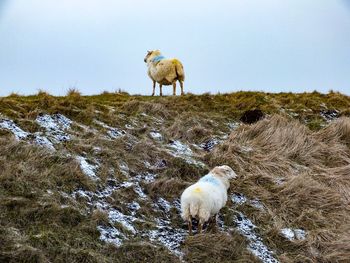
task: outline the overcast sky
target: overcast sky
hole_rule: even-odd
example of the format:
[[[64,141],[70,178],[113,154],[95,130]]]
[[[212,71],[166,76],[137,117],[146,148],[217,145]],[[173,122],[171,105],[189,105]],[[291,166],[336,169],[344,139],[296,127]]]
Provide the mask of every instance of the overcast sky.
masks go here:
[[[74,87],[78,89],[84,94],[96,94],[105,90],[114,91],[120,88],[133,94],[151,94],[153,84],[146,74],[147,69],[143,59],[148,49],[160,49],[165,57],[177,57],[183,62],[186,75],[185,90],[194,93],[213,92],[230,92],[240,90],[261,90],[271,92],[290,91],[294,92],[313,91],[328,92],[331,88],[350,95],[350,0],[164,0],[0,0],[0,97],[15,92],[22,94],[35,94],[40,88],[54,95],[64,95],[69,88]],[[172,90],[169,86],[162,89],[169,95]]]

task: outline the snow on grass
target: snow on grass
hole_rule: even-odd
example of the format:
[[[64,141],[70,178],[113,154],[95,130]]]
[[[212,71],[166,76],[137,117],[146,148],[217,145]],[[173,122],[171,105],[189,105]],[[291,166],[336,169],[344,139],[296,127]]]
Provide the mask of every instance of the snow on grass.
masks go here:
[[[248,245],[248,249],[264,263],[275,263],[279,262],[274,258],[274,252],[268,248],[263,242],[262,238],[257,234],[255,230],[257,227],[252,223],[250,219],[246,217],[243,213],[239,212],[235,219],[236,227],[241,234],[248,239],[249,243]],[[241,205],[246,203],[264,212],[265,208],[261,201],[256,199],[250,200],[242,194],[236,193],[231,195],[231,199],[233,203],[237,205]]]
[[[235,193],[231,195],[231,199],[233,202],[234,203],[240,205],[241,205],[247,202],[247,198],[242,194],[238,193]]]
[[[302,229],[294,229],[288,228],[285,228],[281,229],[281,234],[286,238],[291,241],[298,240],[305,240],[306,238],[306,231]]]
[[[177,140],[173,141],[168,146],[174,150],[174,153],[181,155],[192,156],[193,153],[189,146],[186,145]]]
[[[128,166],[127,163],[121,161],[120,163],[119,161],[119,169],[122,174],[126,176],[129,176],[129,173],[130,171]]]
[[[54,114],[52,115],[44,114],[42,115],[37,116],[36,121],[37,124],[46,130],[46,135],[50,138],[53,143],[58,143],[67,141],[71,140],[70,135],[63,131],[68,129],[71,127],[72,121],[66,117],[60,114]]]
[[[122,136],[126,134],[126,132],[117,128],[112,127],[100,121],[96,120],[94,120],[94,122],[107,130],[107,133],[110,138],[115,139]]]
[[[135,220],[138,220],[134,217],[125,215],[116,209],[112,208],[108,208],[108,217],[112,223],[118,222],[118,223],[122,224],[124,228],[131,232],[131,233],[136,234],[136,230],[132,224]]]
[[[55,150],[54,146],[47,138],[43,136],[35,135],[34,141],[35,143],[36,144],[40,146],[45,147],[49,149],[54,151]]]
[[[246,216],[239,212],[235,220],[236,225],[238,230],[243,236],[247,238],[249,242],[248,246],[248,250],[249,250],[264,263],[278,263],[278,259],[275,259],[273,251],[268,248],[263,242],[262,238],[258,236],[258,235],[255,231],[256,227]]]
[[[142,219],[135,217],[136,213],[141,207],[139,203],[135,200],[130,203],[123,203],[130,209],[126,215],[110,204],[109,201],[112,196],[113,192],[117,191],[122,188],[127,188],[132,187],[134,191],[138,194],[140,200],[149,200],[139,183],[155,177],[149,173],[145,173],[134,177],[129,177],[129,180],[121,183],[119,183],[114,179],[109,179],[103,187],[100,185],[98,190],[94,192],[82,190],[76,190],[71,196],[74,198],[81,197],[86,199],[86,203],[89,207],[89,209],[98,209],[104,212],[108,215],[109,222],[109,226],[97,226],[100,233],[100,239],[106,242],[112,243],[118,246],[122,244],[123,240],[128,239],[128,235],[136,235],[138,232],[133,223],[136,221],[142,222]],[[117,228],[116,223],[118,223],[121,227],[129,232],[129,234],[124,234],[119,230]]]
[[[168,151],[168,153],[175,157],[178,157],[183,159],[188,163],[203,167],[206,165],[202,162],[193,159],[193,152],[188,145],[184,144],[177,140],[174,141],[171,141],[170,144],[167,145]]]
[[[187,235],[187,231],[183,230],[184,229],[175,228],[172,226],[170,221],[166,220],[159,219],[155,221],[157,221],[157,225],[155,230],[152,230],[148,231],[147,235],[150,240],[154,242],[159,242],[171,252],[175,255],[179,257],[180,259],[182,258],[184,254],[180,249],[180,245],[184,242],[185,238]]]
[[[231,195],[231,199],[233,203],[237,205],[241,205],[245,204],[245,203],[258,209],[263,211],[265,210],[265,206],[263,204],[260,200],[256,199],[251,200],[247,198],[247,197],[240,193],[235,193]]]
[[[122,238],[120,237],[123,237],[122,233],[117,229],[115,227],[107,226],[97,226],[98,231],[99,229],[100,235],[100,240],[104,241],[105,242],[114,244],[117,246],[121,246],[122,244]]]
[[[204,149],[204,150],[209,152],[212,151],[215,146],[221,142],[215,138],[213,138],[199,145],[200,148]]]
[[[13,122],[12,120],[8,119],[0,119],[0,128],[8,130],[13,133],[16,139],[19,140],[33,139],[33,142],[38,145],[44,147],[48,148],[50,150],[54,151],[55,149],[52,143],[45,137],[38,134],[33,134],[24,131]]]
[[[143,234],[143,235],[148,237],[152,242],[158,242],[168,249],[172,253],[182,259],[184,253],[180,249],[181,244],[183,243],[187,235],[187,231],[181,228],[177,228],[173,226],[170,220],[169,216],[169,212],[173,207],[177,209],[180,214],[180,200],[175,200],[172,204],[163,198],[158,198],[157,202],[153,206],[156,210],[160,209],[160,210],[164,211],[162,218],[156,218],[156,229],[150,230]]]
[[[154,182],[157,176],[156,174],[148,173],[150,172],[145,172],[140,174],[133,178],[138,181],[140,181],[142,180],[143,181],[146,183],[149,183]]]
[[[265,209],[264,205],[263,204],[260,200],[256,199],[250,201],[250,205],[260,210],[264,211]]]
[[[15,124],[12,120],[6,119],[0,119],[0,128],[8,130],[12,132],[16,138],[18,140],[22,140],[27,138],[30,134],[30,133],[24,131]]]
[[[147,196],[142,189],[139,183],[140,182],[134,182],[134,190],[138,195],[141,200],[146,200],[147,198]]]
[[[163,139],[162,133],[161,135],[159,132],[155,131],[152,131],[148,134],[155,140],[162,141]]]
[[[158,206],[164,211],[167,213],[169,212],[172,206],[171,205],[168,201],[162,198],[159,198],[157,202]]]
[[[132,216],[135,216],[136,212],[141,208],[140,204],[137,202],[134,201],[128,204],[127,205],[127,206],[130,210]]]
[[[95,181],[99,179],[96,174],[96,170],[97,170],[99,166],[97,165],[93,165],[88,163],[86,158],[81,156],[76,156],[76,160],[79,162],[82,172],[93,180]]]
[[[236,122],[230,122],[228,123],[227,124],[228,127],[231,131],[237,129],[240,125],[240,123]]]
[[[135,201],[127,205],[131,211],[131,215],[126,215],[110,205],[107,200],[111,196],[113,192],[123,187],[123,184],[119,185],[114,182],[111,184],[107,184],[106,188],[94,192],[83,190],[77,190],[73,192],[71,196],[74,198],[81,197],[86,199],[86,203],[90,208],[87,210],[94,209],[98,209],[102,211],[107,213],[109,221],[110,226],[101,226],[101,225],[97,227],[100,232],[100,239],[106,242],[112,243],[118,246],[121,245],[123,240],[128,238],[120,232],[117,228],[113,226],[115,223],[119,223],[122,227],[131,233],[136,234],[137,232],[133,225],[133,221],[140,220],[133,216],[135,215],[134,211],[137,211],[141,206]]]

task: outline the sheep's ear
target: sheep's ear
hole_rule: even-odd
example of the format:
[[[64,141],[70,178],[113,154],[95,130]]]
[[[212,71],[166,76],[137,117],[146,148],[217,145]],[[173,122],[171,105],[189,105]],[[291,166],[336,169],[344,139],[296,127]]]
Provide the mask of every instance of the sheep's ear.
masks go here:
[[[152,53],[152,51],[148,50],[147,52],[148,54]]]

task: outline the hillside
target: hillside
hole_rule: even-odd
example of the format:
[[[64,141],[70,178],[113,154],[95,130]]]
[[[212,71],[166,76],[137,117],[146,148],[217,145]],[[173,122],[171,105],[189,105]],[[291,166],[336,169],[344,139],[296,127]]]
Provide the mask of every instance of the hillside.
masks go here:
[[[125,93],[105,93],[94,96],[83,96],[72,90],[66,97],[54,97],[44,92],[31,96],[11,95],[0,99],[0,262],[270,262],[349,262],[350,250],[350,97],[334,92],[322,94],[316,92],[297,94],[288,93],[272,94],[253,92],[211,95],[188,95],[181,97],[163,97],[131,96]],[[209,227],[203,235],[188,236],[187,226],[180,216],[179,198],[184,188],[197,180],[211,168],[221,164],[229,164],[240,177],[232,181],[227,206],[220,212],[218,228]],[[246,124],[242,114],[251,109],[260,109],[265,116],[256,123]]]

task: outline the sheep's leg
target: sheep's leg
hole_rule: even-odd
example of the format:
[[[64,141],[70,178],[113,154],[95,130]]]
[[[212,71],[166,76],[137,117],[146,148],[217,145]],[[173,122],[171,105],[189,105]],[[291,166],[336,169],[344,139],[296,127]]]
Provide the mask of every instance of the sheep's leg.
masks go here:
[[[162,84],[159,84],[160,88],[160,96],[163,96],[162,91]]]
[[[176,81],[174,81],[172,85],[173,85],[173,96],[176,96]]]
[[[181,95],[184,95],[183,86],[183,82],[181,81],[179,81],[181,89]]]
[[[153,89],[152,96],[156,95],[155,94],[156,83],[157,82],[153,81]]]
[[[217,229],[218,223],[217,225],[217,220],[218,214],[215,214],[213,218],[213,228],[216,229]]]
[[[204,222],[202,219],[200,219],[198,225],[198,233],[199,235],[202,231],[203,226]]]
[[[188,221],[189,235],[192,235],[192,217],[190,216]]]

